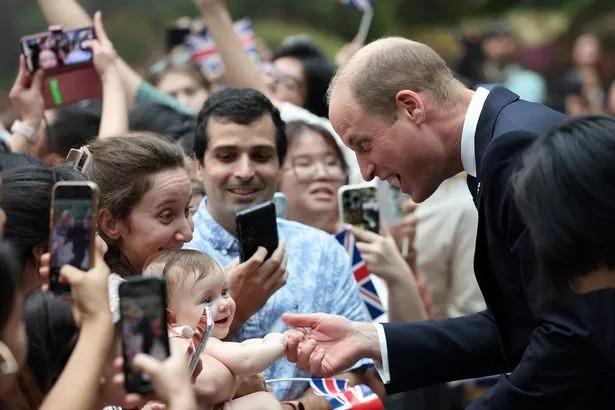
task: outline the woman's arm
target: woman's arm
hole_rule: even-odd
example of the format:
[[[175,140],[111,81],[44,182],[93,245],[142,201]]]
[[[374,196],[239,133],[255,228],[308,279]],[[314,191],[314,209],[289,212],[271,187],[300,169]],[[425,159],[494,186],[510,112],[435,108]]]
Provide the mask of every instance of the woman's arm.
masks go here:
[[[63,266],[60,272],[61,279],[66,281],[71,287],[75,305],[81,320],[80,334],[76,346],[58,380],[53,387],[41,406],[41,410],[62,410],[68,408],[90,409],[95,402],[98,392],[102,370],[108,358],[113,336],[113,328],[108,298],[108,283],[109,270],[103,259],[102,254],[97,251],[95,267],[86,273],[72,266]]]
[[[195,0],[196,5],[200,10],[208,30],[215,42],[217,48],[225,67],[225,79],[231,86],[250,88],[256,89],[269,96],[268,91],[259,71],[253,62],[246,53],[240,40],[235,34],[233,26],[233,22],[224,0]]]

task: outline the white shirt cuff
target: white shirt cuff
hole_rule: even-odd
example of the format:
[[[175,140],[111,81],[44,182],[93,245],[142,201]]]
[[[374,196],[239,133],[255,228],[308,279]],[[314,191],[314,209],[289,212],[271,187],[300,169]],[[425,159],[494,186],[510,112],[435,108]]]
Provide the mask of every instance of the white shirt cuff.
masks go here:
[[[379,323],[373,323],[376,327],[377,332],[380,346],[381,356],[381,362],[375,361],[375,366],[378,373],[383,383],[386,384],[390,383],[390,376],[388,356],[388,351],[387,346],[386,337],[383,326]]]

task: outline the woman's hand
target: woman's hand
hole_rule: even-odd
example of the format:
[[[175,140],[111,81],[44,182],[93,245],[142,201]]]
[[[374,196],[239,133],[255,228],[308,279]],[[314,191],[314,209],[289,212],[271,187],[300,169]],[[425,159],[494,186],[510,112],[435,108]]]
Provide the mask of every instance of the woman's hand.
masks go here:
[[[43,71],[39,70],[33,74],[28,71],[23,54],[19,60],[19,69],[17,77],[9,94],[10,99],[13,105],[18,112],[21,120],[34,129],[38,129],[44,113],[44,100],[41,92],[43,79]]]
[[[102,78],[108,73],[110,68],[115,68],[115,62],[119,59],[112,43],[109,39],[103,26],[101,12],[97,11],[94,16],[94,27],[97,39],[88,40],[83,42],[83,46],[92,50],[94,64],[97,71]]]
[[[394,283],[399,282],[400,278],[412,276],[410,268],[399,251],[393,238],[388,232],[383,236],[352,226],[351,231],[357,240],[356,245],[362,257],[367,264],[370,271],[384,280],[389,283]]]

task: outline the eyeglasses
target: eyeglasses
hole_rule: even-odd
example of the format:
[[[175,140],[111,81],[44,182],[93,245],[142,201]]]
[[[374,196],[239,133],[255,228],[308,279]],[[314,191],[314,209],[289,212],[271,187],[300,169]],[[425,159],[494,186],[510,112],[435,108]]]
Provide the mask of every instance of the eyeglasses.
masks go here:
[[[296,156],[291,159],[291,168],[298,182],[303,183],[307,183],[313,181],[319,177],[319,170],[326,177],[338,181],[344,181],[347,176],[342,162],[336,155],[328,154],[328,155],[317,157],[306,155],[300,155]]]
[[[9,348],[4,342],[0,341],[0,376],[6,376],[17,372],[18,368],[16,360],[13,354]]]
[[[302,93],[303,89],[301,80],[292,76],[283,73],[279,70],[272,64],[263,64],[263,70],[264,74],[272,79],[274,84],[276,88],[284,88],[288,91],[296,93]]]

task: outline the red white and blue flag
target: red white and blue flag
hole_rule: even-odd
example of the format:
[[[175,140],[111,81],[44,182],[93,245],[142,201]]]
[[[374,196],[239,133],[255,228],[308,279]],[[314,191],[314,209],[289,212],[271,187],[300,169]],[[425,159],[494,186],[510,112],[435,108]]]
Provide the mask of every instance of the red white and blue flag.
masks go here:
[[[345,229],[337,234],[336,238],[344,247],[351,258],[352,269],[356,281],[359,286],[360,295],[369,313],[371,319],[376,320],[387,311],[382,303],[378,293],[371,278],[371,274],[358,249],[355,244],[356,241],[350,230]]]
[[[371,0],[339,0],[342,4],[349,5],[356,7],[364,11],[372,10],[373,8],[373,1]]]
[[[313,390],[316,395],[328,397],[329,396],[334,396],[344,393],[342,392],[348,388],[348,382],[346,379],[324,378],[312,378],[310,381],[310,386]]]
[[[383,404],[379,397],[366,385],[360,385],[349,387],[347,381],[343,379],[325,378],[313,378],[310,382],[310,386],[316,395],[323,396],[327,398],[333,410],[342,410],[346,409],[361,410],[384,410]]]
[[[196,63],[207,78],[211,81],[217,81],[224,73],[224,65],[212,37],[208,34],[190,35],[186,37],[185,43],[190,51],[192,60]],[[251,23],[250,19],[245,18],[237,21],[233,24],[235,33],[242,43],[245,51],[254,62],[258,65],[260,64],[260,58],[258,52],[256,41],[256,36]]]

